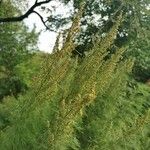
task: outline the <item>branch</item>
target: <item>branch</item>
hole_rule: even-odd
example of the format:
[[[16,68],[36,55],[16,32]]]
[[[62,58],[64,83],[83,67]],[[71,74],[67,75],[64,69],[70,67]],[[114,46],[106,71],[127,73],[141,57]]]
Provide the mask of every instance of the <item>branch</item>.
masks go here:
[[[38,12],[34,11],[32,12],[36,14],[37,14],[41,20],[43,24],[46,28],[46,30],[51,30],[49,31],[55,32],[55,31],[50,29],[46,24],[47,21],[44,21],[44,19]]]
[[[23,21],[26,17],[27,19],[29,15],[33,13],[35,13],[34,10],[36,8],[44,4],[46,4],[50,2],[51,1],[53,0],[46,0],[39,2],[37,1],[39,0],[36,0],[34,4],[35,5],[32,5],[26,13],[20,16],[14,17],[12,17],[0,18],[0,23],[11,22],[18,22]]]

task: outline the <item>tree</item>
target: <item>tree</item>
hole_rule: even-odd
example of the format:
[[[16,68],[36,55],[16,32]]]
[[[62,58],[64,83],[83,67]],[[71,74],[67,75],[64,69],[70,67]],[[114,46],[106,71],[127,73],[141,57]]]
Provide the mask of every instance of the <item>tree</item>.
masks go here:
[[[12,111],[11,104],[9,108],[12,114],[9,126],[2,130],[0,136],[1,148],[6,150],[11,148],[16,149],[55,149],[61,150],[70,149],[81,149],[75,133],[75,128],[78,129],[80,121],[84,114],[85,109],[91,105],[96,101],[101,103],[104,96],[105,96],[109,90],[112,94],[119,90],[114,90],[121,84],[122,86],[122,79],[126,81],[124,75],[120,76],[122,71],[126,73],[127,69],[129,73],[133,64],[132,60],[122,59],[122,56],[126,49],[125,47],[117,48],[116,52],[106,59],[109,52],[108,50],[114,45],[114,41],[116,37],[118,29],[122,21],[122,17],[120,14],[111,29],[101,41],[97,40],[94,44],[93,50],[88,54],[82,62],[78,61],[79,57],[74,58],[70,58],[75,47],[73,40],[75,33],[79,32],[79,28],[80,18],[82,14],[80,10],[74,19],[72,26],[69,31],[66,41],[60,51],[57,51],[57,47],[51,55],[49,55],[44,63],[40,74],[34,79],[32,89],[24,96],[20,96],[19,101],[14,102]],[[109,106],[109,101],[111,101],[111,95],[108,97],[108,103],[104,106],[106,111],[103,115],[107,114],[111,115],[106,108],[111,108],[112,111],[117,106],[119,110],[121,106],[116,103],[111,102]],[[132,124],[139,114],[133,110],[135,114],[130,117]],[[129,102],[129,105],[125,105],[120,115],[124,115],[125,111],[124,110],[131,106]],[[130,131],[128,128],[128,122],[123,121],[126,131]],[[107,147],[110,141],[106,141],[101,147]],[[114,133],[116,137],[117,134],[122,128],[122,126]],[[104,135],[107,130],[104,130],[103,133]],[[119,81],[116,83],[116,79]],[[114,111],[113,115],[115,115]],[[116,147],[120,145],[116,145]]]
[[[78,55],[72,57],[72,53],[76,47],[75,41],[80,30],[80,23],[84,10],[84,5],[80,4],[81,7],[73,20],[72,25],[68,32],[61,50],[59,50],[59,35],[57,38],[55,47],[53,53],[47,56],[41,67],[41,71],[35,77],[30,90],[24,95],[20,95],[17,101],[12,101],[13,98],[7,97],[3,105],[4,115],[5,116],[6,107],[10,115],[6,120],[7,122],[5,126],[1,127],[0,140],[1,149],[7,150],[12,149],[32,150],[45,149],[57,150],[76,149],[84,149],[88,150],[97,149],[136,149],[140,150],[149,148],[149,127],[150,123],[149,102],[149,87],[142,86],[136,92],[128,86],[132,86],[128,79],[129,75],[132,70],[133,62],[132,58],[127,58],[124,54],[130,46],[118,46],[116,42],[117,37],[120,27],[123,23],[123,14],[119,11],[111,28],[101,39],[98,38],[93,41],[93,46],[81,62]],[[142,128],[144,132],[139,132]],[[112,48],[114,51],[112,54]]]
[[[38,34],[35,33],[35,30],[29,32],[28,29],[23,23],[19,24],[15,23],[16,24],[2,24],[0,27],[0,46],[1,44],[0,53],[0,98],[1,100],[4,96],[11,95],[17,96],[17,94],[24,90],[26,86],[21,80],[19,76],[16,71],[16,66],[25,61],[31,56],[36,47],[37,40]],[[8,1],[4,2],[0,5],[0,15],[2,15],[8,12],[7,15],[12,14],[12,15],[16,13],[17,9]]]
[[[76,49],[75,53],[78,54],[83,54],[85,50],[89,50],[87,48],[88,46],[88,48],[93,46],[92,41],[94,36],[98,37],[96,38],[103,36],[112,26],[116,15],[119,10],[122,10],[125,17],[124,21],[122,25],[119,30],[116,41],[115,41],[118,46],[122,46],[122,45],[126,44],[130,45],[130,47],[127,54],[127,57],[132,55],[135,59],[134,74],[134,78],[140,81],[144,82],[149,79],[149,69],[150,63],[148,58],[149,58],[150,53],[148,49],[149,49],[149,26],[148,26],[150,22],[149,17],[149,11],[148,13],[149,7],[149,3],[147,0],[141,1],[133,0],[135,1],[120,1],[117,0],[113,1],[88,1],[85,9],[86,9],[84,14],[83,17],[84,18],[82,22],[83,27],[84,27],[79,37],[79,43]],[[78,8],[78,2],[80,1],[76,0],[74,4],[74,8]],[[99,18],[97,22],[93,21],[97,18],[95,17]],[[108,19],[104,18],[108,17]]]
[[[14,16],[12,15],[2,15],[2,17],[0,19],[0,23],[7,23],[12,22],[10,23],[16,22],[20,22],[27,18],[32,14],[36,14],[41,20],[41,21],[46,28],[46,30],[54,31],[52,30],[51,29],[47,24],[48,21],[50,17],[50,15],[47,19],[47,20],[44,20],[44,18],[37,10],[36,12],[36,8],[42,7],[41,8],[44,9],[46,8],[44,6],[43,8],[42,5],[47,4],[53,1],[51,0],[45,0],[41,1],[35,0],[35,2],[23,15],[19,10]],[[17,7],[18,5],[20,9],[21,6],[19,5],[22,4],[22,1],[16,2],[15,1],[13,2],[15,6],[15,3]],[[0,4],[4,3],[3,2],[2,0]],[[49,12],[51,12],[50,8],[49,10],[48,8]],[[8,0],[8,2],[12,2],[9,0]]]

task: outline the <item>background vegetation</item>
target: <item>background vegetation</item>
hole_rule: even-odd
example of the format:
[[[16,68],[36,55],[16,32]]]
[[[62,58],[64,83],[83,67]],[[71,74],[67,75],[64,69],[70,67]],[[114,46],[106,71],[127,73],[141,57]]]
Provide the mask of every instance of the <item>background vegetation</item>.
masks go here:
[[[136,0],[130,1],[126,0],[122,1],[118,0],[113,1],[89,0],[83,2],[80,0],[74,0],[73,5],[75,12],[66,18],[54,15],[48,20],[46,25],[52,30],[56,30],[61,31],[57,38],[52,54],[40,52],[36,46],[39,33],[34,31],[29,31],[23,22],[5,23],[0,23],[0,123],[0,146],[2,150],[48,150],[46,149],[55,150],[149,150],[150,144],[150,77],[149,22],[149,4],[147,0],[140,1]],[[11,17],[22,13],[16,7],[20,2],[14,4],[11,0],[7,0],[0,3],[0,16]],[[72,23],[71,28],[62,30],[62,26],[66,27],[68,23]],[[66,6],[69,0],[66,1],[61,1]],[[63,39],[62,48],[60,43],[62,37]],[[43,11],[48,10],[43,7]]]

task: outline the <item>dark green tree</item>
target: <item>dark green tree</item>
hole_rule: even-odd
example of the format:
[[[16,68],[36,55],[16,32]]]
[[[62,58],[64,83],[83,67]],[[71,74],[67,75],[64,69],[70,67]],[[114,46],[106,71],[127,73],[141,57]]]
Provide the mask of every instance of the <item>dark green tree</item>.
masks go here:
[[[0,26],[0,98],[1,100],[4,96],[11,95],[17,96],[17,94],[26,89],[26,84],[22,82],[22,80],[16,71],[16,66],[30,58],[34,50],[38,48],[36,46],[38,34],[35,33],[35,30],[29,32],[29,29],[23,24],[25,23],[17,24],[19,23],[10,24],[12,23],[5,24],[1,23]],[[0,4],[0,16],[6,15],[8,16],[14,14],[14,15],[19,11],[9,2],[11,1],[6,1]]]

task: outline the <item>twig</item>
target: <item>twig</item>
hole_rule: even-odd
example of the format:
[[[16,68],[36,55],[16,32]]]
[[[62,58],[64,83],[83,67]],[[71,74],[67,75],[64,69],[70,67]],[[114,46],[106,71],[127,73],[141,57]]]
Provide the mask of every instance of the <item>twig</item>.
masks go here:
[[[37,14],[41,20],[43,24],[46,28],[46,30],[51,30],[49,31],[55,32],[55,31],[49,28],[46,24],[47,20],[45,22],[44,19],[37,11],[33,11],[33,13]]]

